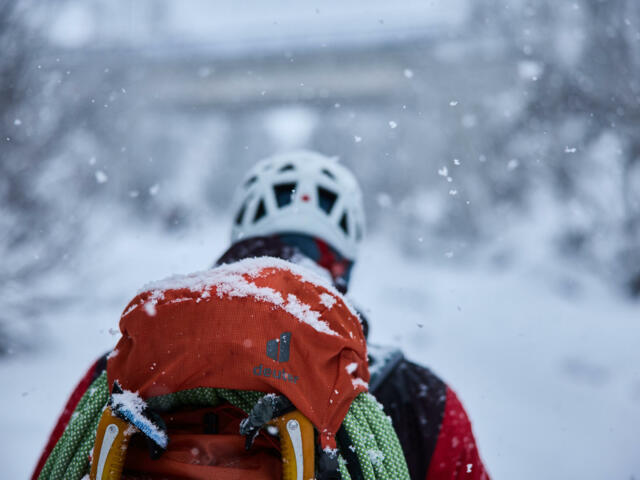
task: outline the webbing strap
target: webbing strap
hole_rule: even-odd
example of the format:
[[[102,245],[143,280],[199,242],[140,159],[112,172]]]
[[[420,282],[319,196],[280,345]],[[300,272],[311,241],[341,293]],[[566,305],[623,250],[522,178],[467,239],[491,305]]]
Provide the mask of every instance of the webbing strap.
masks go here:
[[[384,347],[373,345],[368,345],[368,351],[370,363],[370,371],[369,392],[374,395],[384,381],[395,368],[404,358],[402,352],[397,349]]]

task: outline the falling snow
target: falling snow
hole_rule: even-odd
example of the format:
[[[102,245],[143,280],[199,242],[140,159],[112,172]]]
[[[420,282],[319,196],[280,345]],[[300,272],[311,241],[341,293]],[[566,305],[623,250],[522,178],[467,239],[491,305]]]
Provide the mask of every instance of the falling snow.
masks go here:
[[[104,172],[101,170],[97,170],[95,173],[95,178],[97,182],[97,183],[102,184],[106,183],[108,181],[108,177],[105,172]]]

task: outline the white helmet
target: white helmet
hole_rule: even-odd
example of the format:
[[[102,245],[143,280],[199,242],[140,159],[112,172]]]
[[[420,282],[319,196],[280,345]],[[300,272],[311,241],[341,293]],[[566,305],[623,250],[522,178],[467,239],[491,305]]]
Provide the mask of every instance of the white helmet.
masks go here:
[[[274,156],[259,161],[248,173],[235,194],[234,209],[235,214],[231,239],[233,243],[246,238],[283,233],[301,233],[322,239],[348,259],[355,260],[359,244],[364,234],[364,216],[361,191],[353,174],[336,160],[311,151],[298,151]]]

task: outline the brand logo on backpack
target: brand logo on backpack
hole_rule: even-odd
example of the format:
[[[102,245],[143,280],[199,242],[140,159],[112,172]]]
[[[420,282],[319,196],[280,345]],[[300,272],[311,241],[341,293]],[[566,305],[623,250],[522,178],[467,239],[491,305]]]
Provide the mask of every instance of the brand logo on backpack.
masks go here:
[[[291,332],[283,332],[278,339],[267,340],[266,353],[268,357],[280,363],[289,362],[291,336]]]
[[[284,363],[289,361],[290,356],[291,336],[292,336],[291,332],[283,332],[279,338],[268,340],[266,344],[266,353],[267,357],[279,363]],[[299,377],[287,373],[285,369],[274,369],[265,367],[261,364],[253,368],[253,374],[257,376],[271,377],[291,382],[296,383]]]

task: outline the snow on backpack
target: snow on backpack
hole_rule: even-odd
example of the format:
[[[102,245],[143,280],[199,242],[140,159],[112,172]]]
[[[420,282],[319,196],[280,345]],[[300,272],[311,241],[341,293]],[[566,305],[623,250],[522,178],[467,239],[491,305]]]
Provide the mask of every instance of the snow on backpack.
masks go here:
[[[366,343],[357,314],[331,285],[309,270],[275,258],[248,259],[189,276],[176,276],[147,286],[129,304],[120,318],[121,338],[108,359],[107,369],[87,390],[41,472],[39,479],[157,479],[162,478],[215,479],[409,479],[409,474],[398,438],[380,404],[367,392],[369,376]]]

